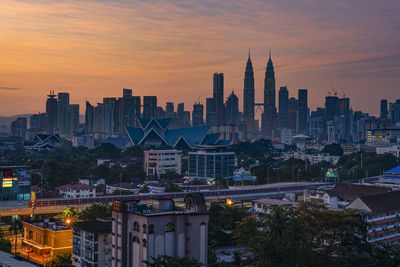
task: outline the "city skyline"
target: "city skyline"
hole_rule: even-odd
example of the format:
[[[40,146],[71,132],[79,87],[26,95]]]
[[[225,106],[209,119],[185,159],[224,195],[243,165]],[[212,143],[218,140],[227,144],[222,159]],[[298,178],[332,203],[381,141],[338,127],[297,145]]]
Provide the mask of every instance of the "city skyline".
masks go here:
[[[80,114],[84,114],[85,99],[94,104],[101,101],[103,97],[119,96],[121,88],[133,88],[133,95],[157,95],[160,106],[172,100],[176,103],[183,102],[189,108],[199,99],[204,106],[212,88],[212,75],[215,71],[224,73],[224,102],[233,89],[239,95],[239,109],[243,112],[243,73],[250,47],[255,79],[255,102],[261,103],[263,98],[263,78],[269,50],[271,47],[276,77],[276,89],[288,85],[289,97],[296,96],[298,88],[308,88],[310,110],[323,105],[325,97],[333,84],[340,96],[344,93],[352,99],[351,104],[354,110],[361,110],[379,116],[379,102],[382,97],[392,102],[398,97],[399,69],[398,62],[400,52],[397,45],[399,40],[397,14],[399,8],[393,0],[378,4],[371,0],[360,4],[341,1],[327,4],[316,1],[293,2],[287,9],[289,1],[264,3],[253,0],[251,4],[220,2],[216,3],[187,1],[175,4],[158,1],[151,3],[130,3],[126,1],[104,1],[100,2],[84,1],[65,1],[57,3],[49,1],[3,1],[0,5],[0,32],[3,36],[1,47],[3,64],[0,68],[0,92],[1,100],[0,115],[44,112],[46,94],[52,89],[58,92],[69,91],[72,102],[80,105]],[[67,16],[60,10],[69,11]],[[232,11],[236,16],[228,16]]]

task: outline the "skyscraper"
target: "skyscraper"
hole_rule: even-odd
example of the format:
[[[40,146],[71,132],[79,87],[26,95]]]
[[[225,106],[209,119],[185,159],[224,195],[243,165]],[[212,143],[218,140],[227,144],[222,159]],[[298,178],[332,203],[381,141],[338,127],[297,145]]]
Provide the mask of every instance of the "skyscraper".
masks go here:
[[[254,73],[252,63],[250,56],[250,51],[249,54],[248,59],[246,64],[244,80],[243,99],[243,114],[244,120],[246,127],[246,131],[248,136],[252,136],[254,133],[254,106],[255,100],[254,77]]]
[[[63,135],[65,135],[69,133],[69,129],[68,128],[69,124],[68,117],[68,109],[70,102],[70,98],[69,93],[65,92],[62,92],[58,93],[58,125],[59,133]]]
[[[291,129],[292,133],[295,133],[297,128],[297,120],[298,104],[298,100],[293,97],[289,99],[288,104],[288,127]]]
[[[184,107],[184,103],[178,103],[176,117],[176,126],[179,127],[184,127],[184,111],[185,113]]]
[[[326,96],[325,106],[326,114],[326,121],[333,120],[334,117],[340,115],[340,109],[339,98],[336,96]]]
[[[57,128],[58,114],[58,102],[54,93],[54,91],[50,91],[50,93],[48,96],[46,103],[46,108],[47,120],[46,125],[47,133],[51,134],[55,133],[55,129]]]
[[[296,132],[307,135],[309,134],[308,119],[308,90],[306,89],[299,89],[298,92],[298,131]]]
[[[275,76],[274,69],[271,57],[271,53],[269,53],[269,57],[267,65],[265,74],[264,87],[264,112],[262,116],[262,132],[264,136],[269,139],[273,138],[272,137],[272,132],[274,128],[276,119],[275,91]]]
[[[79,104],[70,104],[68,107],[67,112],[69,113],[67,114],[68,120],[68,124],[67,129],[70,131],[67,133],[69,136],[73,136],[78,132],[79,124]]]
[[[94,132],[94,109],[93,105],[91,105],[87,100],[86,103],[85,120],[85,127],[86,133],[88,133],[89,134]]]
[[[149,119],[156,118],[157,112],[157,97],[155,96],[144,96],[143,99],[143,118],[147,118]]]
[[[204,106],[198,102],[193,105],[192,122],[193,126],[200,126],[204,124],[203,113],[204,115]]]
[[[213,96],[215,104],[215,110],[216,114],[217,124],[222,125],[225,123],[224,114],[225,114],[224,109],[224,77],[223,73],[214,73],[213,78]]]
[[[166,105],[166,117],[169,118],[174,119],[175,117],[174,107],[174,103],[172,102],[167,102]]]
[[[209,125],[216,125],[217,123],[215,105],[215,99],[213,98],[207,98],[206,101],[206,124]]]
[[[380,103],[380,118],[383,119],[387,119],[388,117],[388,101],[386,99],[382,99]]]
[[[226,114],[226,123],[230,125],[234,125],[238,126],[239,124],[239,103],[238,98],[234,93],[234,91],[232,91],[232,92],[229,96],[227,101],[226,102],[226,108],[225,106]],[[253,124],[254,126],[254,121]]]
[[[12,136],[20,137],[21,138],[25,139],[25,135],[27,128],[27,118],[23,117],[18,117],[16,120],[11,123],[10,127]]]
[[[289,98],[288,100],[289,93],[286,86],[282,87],[280,87],[279,94],[279,117],[278,115],[279,121],[279,126],[281,129],[286,128],[288,128],[289,123],[288,120],[288,112],[289,112],[288,108],[288,104]]]
[[[390,104],[390,108],[391,120],[395,121],[396,122],[400,122],[400,99],[397,99],[396,102]]]

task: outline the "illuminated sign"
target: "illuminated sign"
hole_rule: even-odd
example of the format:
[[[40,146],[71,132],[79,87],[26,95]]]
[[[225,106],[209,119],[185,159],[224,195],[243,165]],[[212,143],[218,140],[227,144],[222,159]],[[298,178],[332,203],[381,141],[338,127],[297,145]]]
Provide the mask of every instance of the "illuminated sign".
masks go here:
[[[13,181],[18,181],[18,178],[3,178],[2,187],[4,188],[8,188],[13,186]]]

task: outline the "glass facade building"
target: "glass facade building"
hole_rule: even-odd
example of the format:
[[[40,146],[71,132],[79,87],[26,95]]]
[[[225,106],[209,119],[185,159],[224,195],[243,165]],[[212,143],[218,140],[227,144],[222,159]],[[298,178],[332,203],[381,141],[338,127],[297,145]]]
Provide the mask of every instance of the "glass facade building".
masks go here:
[[[235,152],[211,152],[200,151],[196,152],[189,152],[189,177],[192,178],[232,178],[235,165]]]
[[[16,200],[21,201],[26,201],[30,200],[31,186],[31,182],[30,167],[26,166],[0,166],[0,178],[1,182],[0,191],[0,201]]]

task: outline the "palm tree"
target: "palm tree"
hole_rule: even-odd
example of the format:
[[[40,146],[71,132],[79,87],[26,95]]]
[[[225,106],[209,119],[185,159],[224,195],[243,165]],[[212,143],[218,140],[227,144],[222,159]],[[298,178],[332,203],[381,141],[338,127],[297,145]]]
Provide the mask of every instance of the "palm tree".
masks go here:
[[[61,213],[63,213],[63,217],[64,221],[67,225],[71,225],[77,216],[77,213],[73,207],[68,207]]]
[[[9,231],[13,233],[15,237],[15,254],[17,254],[17,243],[18,233],[22,233],[23,229],[23,224],[21,219],[19,218],[14,218],[10,227],[9,226]]]

